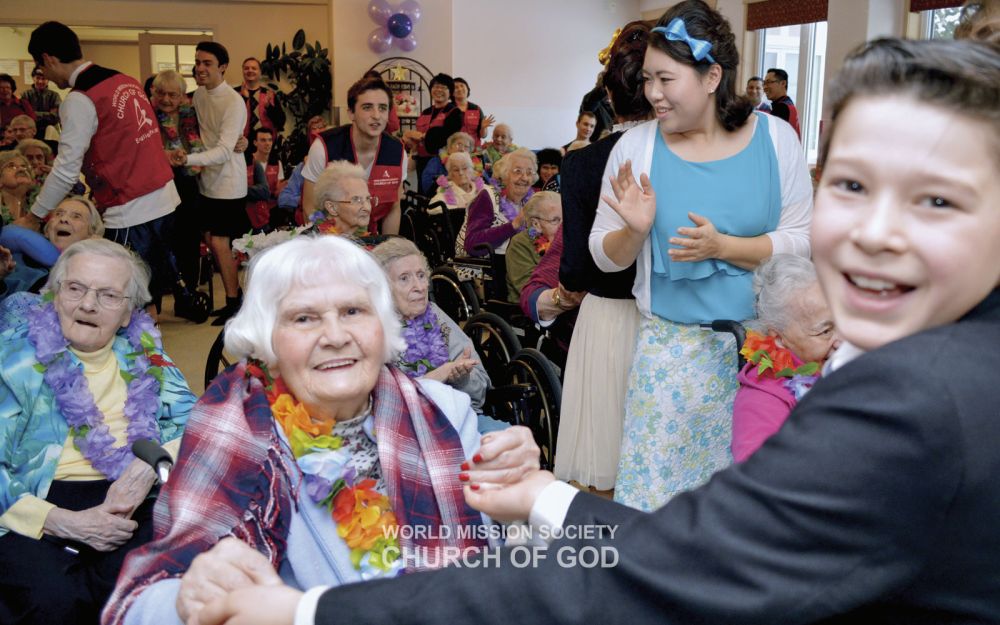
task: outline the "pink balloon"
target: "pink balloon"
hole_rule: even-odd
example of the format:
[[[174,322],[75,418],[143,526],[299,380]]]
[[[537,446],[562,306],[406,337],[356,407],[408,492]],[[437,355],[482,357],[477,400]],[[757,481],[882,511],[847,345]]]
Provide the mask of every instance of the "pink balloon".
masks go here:
[[[414,24],[421,18],[421,7],[418,0],[404,0],[400,5],[399,12],[406,14]],[[413,46],[415,47],[416,43],[414,41]],[[410,48],[411,51],[414,48]]]
[[[412,33],[404,38],[396,40],[396,43],[399,48],[404,51],[409,52],[413,51],[417,46],[417,41],[414,34]]]
[[[384,26],[391,15],[394,13],[387,0],[370,0],[367,9],[369,17],[377,24]]]
[[[368,45],[371,50],[377,54],[382,54],[389,50],[393,43],[393,37],[384,26],[375,29],[368,35]]]

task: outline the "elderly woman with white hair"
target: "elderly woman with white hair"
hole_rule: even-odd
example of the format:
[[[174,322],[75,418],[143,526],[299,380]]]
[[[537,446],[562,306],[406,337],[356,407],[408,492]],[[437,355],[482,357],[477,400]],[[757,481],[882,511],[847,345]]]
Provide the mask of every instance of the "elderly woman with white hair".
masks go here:
[[[449,157],[446,165],[447,177],[438,179],[438,189],[430,204],[442,201],[449,210],[465,210],[476,196],[486,187],[482,177],[476,171],[471,156],[464,152],[457,152]],[[440,212],[440,208],[431,208],[430,212]]]
[[[455,132],[449,137],[445,146],[438,154],[429,160],[427,165],[421,174],[419,188],[420,193],[426,196],[432,196],[439,187],[443,186],[443,178],[447,173],[447,164],[451,156],[460,153],[469,154],[473,161],[473,166],[477,174],[481,174],[483,167],[482,159],[471,154],[475,144],[473,137],[465,132]]]
[[[429,299],[430,270],[426,258],[412,241],[396,237],[379,244],[372,251],[386,272],[396,309],[401,319],[406,349],[398,354],[396,364],[412,378],[437,380],[469,395],[474,410],[481,414],[490,378],[475,352],[473,343],[447,314]]]
[[[41,185],[48,174],[51,170],[51,165],[53,158],[52,148],[43,141],[33,138],[27,138],[18,142],[16,150],[26,158],[33,171],[37,185]]]
[[[156,507],[156,540],[130,556],[103,617],[104,624],[185,622],[205,604],[239,587],[283,581],[301,588],[352,583],[445,564],[445,554],[486,546],[487,519],[464,503],[462,484],[478,477],[514,479],[538,468],[538,450],[526,428],[511,428],[480,439],[468,396],[434,380],[412,380],[403,372],[389,365],[405,347],[389,284],[378,262],[368,252],[339,236],[299,236],[253,257],[244,305],[226,325],[225,348],[242,360],[214,380],[193,410],[176,468]]]
[[[56,262],[63,251],[78,241],[103,236],[105,228],[99,212],[93,202],[82,196],[69,196],[58,205],[45,225],[41,234],[33,230],[13,225],[6,225],[0,233],[0,244],[12,251],[16,267],[4,280],[8,295],[0,304],[0,331],[23,320],[28,309],[36,305],[39,293],[48,278],[50,269]]]
[[[48,295],[18,323],[0,336],[0,540],[0,623],[94,623],[111,590],[126,553],[152,538],[153,469],[131,453],[132,443],[150,438],[176,455],[184,425],[195,399],[179,370],[164,356],[158,330],[142,307],[149,298],[149,270],[137,256],[122,246],[103,239],[88,239],[69,246],[52,269],[45,289]]]
[[[331,161],[316,180],[313,195],[315,204],[310,209],[309,219],[315,224],[318,232],[322,234],[335,234],[347,237],[363,244],[372,244],[378,235],[379,223],[393,207],[387,205],[384,210],[379,210],[380,204],[378,197],[370,195],[367,172],[359,165],[345,160]]]
[[[533,152],[524,148],[519,148],[500,159],[494,166],[494,174],[502,186],[499,192],[492,187],[482,190],[469,205],[467,216],[456,240],[456,255],[484,256],[484,252],[475,249],[477,245],[488,244],[501,254],[505,253],[507,244],[513,236],[524,228],[525,218],[522,209],[534,192],[532,186],[538,178],[537,158]]]
[[[810,260],[792,254],[776,254],[754,271],[754,285],[758,323],[766,327],[766,336],[750,330],[740,353],[749,361],[737,376],[740,386],[735,396],[731,447],[735,463],[745,461],[769,438],[779,430],[793,408],[818,378],[822,365],[838,345],[830,309],[820,288],[814,266]]]

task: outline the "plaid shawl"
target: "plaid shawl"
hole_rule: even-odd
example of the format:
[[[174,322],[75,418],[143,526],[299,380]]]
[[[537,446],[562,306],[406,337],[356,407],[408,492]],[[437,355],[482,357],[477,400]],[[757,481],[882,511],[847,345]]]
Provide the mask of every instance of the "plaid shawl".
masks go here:
[[[294,502],[297,506],[299,494],[291,485],[298,482],[289,472],[298,470],[287,446],[279,438],[261,382],[246,376],[245,361],[217,377],[193,409],[170,481],[163,487],[154,511],[154,539],[127,556],[114,591],[102,614],[103,625],[120,625],[133,600],[148,586],[160,580],[182,576],[194,558],[228,535],[237,537],[267,556],[276,570],[285,556],[285,544]],[[413,547],[466,549],[485,546],[485,542],[459,538],[458,525],[476,526],[483,522],[480,514],[465,504],[457,472],[465,457],[458,434],[448,420],[404,373],[384,367],[372,395],[375,430],[383,474],[398,524],[434,528],[423,540],[399,540],[404,551]],[[437,538],[437,528],[446,524],[451,530],[447,539]],[[472,527],[471,536],[483,535]]]

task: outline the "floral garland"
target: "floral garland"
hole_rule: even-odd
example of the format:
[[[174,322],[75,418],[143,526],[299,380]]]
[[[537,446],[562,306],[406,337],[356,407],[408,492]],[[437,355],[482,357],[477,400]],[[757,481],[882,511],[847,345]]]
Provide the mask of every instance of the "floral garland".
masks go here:
[[[456,197],[455,191],[455,187],[445,175],[441,175],[435,180],[438,187],[444,190],[443,196],[448,207],[459,206],[464,203]],[[479,193],[484,188],[485,184],[482,178],[477,176],[474,181],[474,189],[469,195],[473,197]]]
[[[795,368],[794,359],[791,351],[777,345],[775,337],[762,335],[752,330],[748,330],[740,354],[749,362],[757,365],[757,373],[758,377],[769,375],[775,378],[784,378],[783,382],[785,386],[798,402],[819,378],[820,365],[816,362],[805,363]]]
[[[428,306],[423,314],[403,321],[403,330],[402,334],[407,346],[406,352],[402,356],[398,364],[410,378],[420,377],[448,362],[449,358],[448,343],[446,329],[439,321],[435,312]]]
[[[305,491],[313,502],[328,509],[337,527],[337,533],[349,548],[352,565],[367,579],[402,569],[403,562],[399,558],[400,550],[394,529],[397,523],[387,496],[375,490],[376,481],[370,478],[360,479],[351,463],[351,452],[344,446],[342,437],[331,434],[332,424],[314,422],[301,402],[297,401],[280,378],[274,379],[261,361],[250,361],[247,366],[247,376],[261,380],[274,417],[286,435],[297,463],[304,476]]]
[[[531,239],[535,250],[540,256],[544,256],[551,243],[547,236],[538,229],[529,226],[528,234]]]
[[[324,211],[316,210],[310,217],[310,221],[315,225],[316,229],[320,234],[348,236],[360,239],[372,236],[365,227],[358,227],[351,233],[344,233],[340,232],[336,225],[335,220]]]
[[[74,445],[93,466],[110,480],[116,480],[135,458],[130,447],[137,440],[149,439],[157,442],[161,440],[156,415],[160,406],[159,393],[162,382],[163,367],[174,367],[158,351],[162,350],[161,338],[154,322],[144,310],[134,309],[125,333],[133,352],[126,356],[130,368],[120,373],[128,385],[123,415],[128,419],[126,444],[115,449],[114,440],[87,384],[82,365],[73,363],[67,354],[69,342],[62,333],[59,319],[51,300],[51,295],[47,295],[42,306],[28,320],[28,339],[34,347],[38,362],[35,366],[53,392],[56,404],[69,426]]]
[[[507,189],[502,190],[499,203],[502,214],[511,222],[516,218],[521,209],[533,195],[535,191],[529,188],[528,192],[522,199],[519,205],[507,198]]]
[[[201,139],[195,110],[191,107],[182,105],[178,110],[177,121],[171,116],[157,109],[156,113],[164,143],[164,149],[169,150],[184,149],[190,153],[203,151],[205,147]],[[195,166],[185,167],[187,175],[193,176],[198,174],[202,168]]]

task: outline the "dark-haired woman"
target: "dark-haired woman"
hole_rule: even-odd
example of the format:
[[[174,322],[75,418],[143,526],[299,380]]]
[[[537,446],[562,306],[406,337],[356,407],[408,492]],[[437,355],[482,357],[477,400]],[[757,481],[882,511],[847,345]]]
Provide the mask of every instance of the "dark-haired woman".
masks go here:
[[[626,401],[624,432],[615,496],[621,502],[647,510],[656,509],[677,493],[696,487],[732,461],[728,447],[735,382],[736,351],[730,339],[701,326],[718,318],[742,320],[753,318],[752,269],[775,252],[808,256],[812,190],[801,146],[793,129],[781,119],[754,113],[752,103],[736,94],[737,46],[727,20],[700,0],[686,0],[667,11],[650,33],[642,71],[644,91],[657,119],[629,130],[616,145],[606,166],[602,200],[590,238],[590,250],[600,270],[618,271],[638,262],[633,292],[642,316]]]
[[[463,112],[463,123],[462,130],[474,138],[474,150],[478,151],[482,143],[481,140],[486,136],[489,127],[494,125],[496,119],[491,115],[486,116],[478,105],[468,100],[471,90],[468,83],[464,78],[456,77],[454,81],[453,100],[456,107]]]

